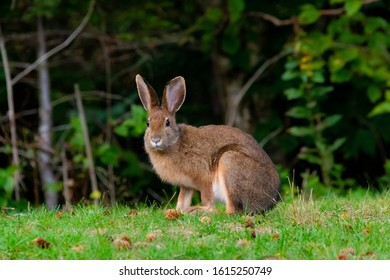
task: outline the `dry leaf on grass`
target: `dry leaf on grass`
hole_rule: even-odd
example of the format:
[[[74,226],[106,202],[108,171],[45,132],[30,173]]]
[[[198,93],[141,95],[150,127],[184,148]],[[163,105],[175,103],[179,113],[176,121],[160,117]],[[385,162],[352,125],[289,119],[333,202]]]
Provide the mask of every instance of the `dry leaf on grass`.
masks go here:
[[[277,233],[273,233],[272,236],[272,240],[275,240],[280,238],[280,234],[276,232]]]
[[[200,218],[200,222],[203,223],[207,224],[211,224],[211,218],[208,216],[204,216]]]
[[[119,237],[114,239],[112,242],[115,247],[119,250],[120,249],[124,249],[129,250],[131,247],[131,242],[129,237],[125,235],[123,235]]]
[[[243,239],[239,239],[236,244],[237,247],[244,247],[248,245],[248,242],[247,241]]]
[[[155,233],[153,232],[151,232],[146,235],[146,240],[150,242],[154,241],[157,238]]]
[[[165,211],[165,216],[167,220],[175,220],[180,218],[180,214],[177,210],[173,209],[169,209]]]
[[[138,215],[138,214],[137,210],[134,209],[130,210],[130,211],[128,215],[128,217],[134,217]]]
[[[74,251],[78,252],[82,252],[84,249],[85,248],[81,245],[76,245],[78,246],[75,246],[71,249]]]
[[[254,227],[254,223],[252,217],[248,216],[245,217],[244,227],[247,228],[252,228]]]
[[[349,256],[354,255],[355,255],[355,249],[351,247],[347,247],[349,248],[345,248],[340,250],[338,255],[337,258],[339,260],[347,260]]]
[[[51,245],[51,243],[44,239],[39,237],[40,238],[34,238],[36,239],[32,240],[32,243],[39,246],[40,247],[44,249],[49,248]]]

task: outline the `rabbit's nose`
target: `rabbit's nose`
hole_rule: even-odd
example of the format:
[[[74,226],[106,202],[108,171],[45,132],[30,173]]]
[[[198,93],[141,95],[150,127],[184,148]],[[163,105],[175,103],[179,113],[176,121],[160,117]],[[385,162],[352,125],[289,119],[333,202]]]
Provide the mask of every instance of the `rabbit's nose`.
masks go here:
[[[152,137],[151,140],[152,144],[151,142],[152,146],[156,147],[160,146],[162,141],[161,137]]]

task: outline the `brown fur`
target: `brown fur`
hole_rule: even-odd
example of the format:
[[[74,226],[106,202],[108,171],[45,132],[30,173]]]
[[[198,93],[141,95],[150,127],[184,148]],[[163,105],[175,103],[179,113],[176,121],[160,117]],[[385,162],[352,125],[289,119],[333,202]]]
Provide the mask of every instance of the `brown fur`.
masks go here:
[[[279,176],[272,162],[268,156],[251,135],[245,133],[234,127],[219,125],[213,125],[203,126],[198,128],[184,124],[176,124],[175,115],[184,101],[186,93],[185,82],[182,77],[177,77],[171,80],[165,88],[161,106],[154,89],[144,81],[141,76],[137,74],[136,82],[140,98],[149,116],[149,125],[145,132],[144,140],[147,153],[156,172],[162,180],[180,187],[177,205],[177,209],[187,213],[195,208],[191,206],[191,198],[195,190],[200,192],[203,209],[213,210],[215,200],[224,200],[226,207],[226,213],[233,213],[240,211],[251,213],[262,212],[273,206],[278,201],[280,182]]]

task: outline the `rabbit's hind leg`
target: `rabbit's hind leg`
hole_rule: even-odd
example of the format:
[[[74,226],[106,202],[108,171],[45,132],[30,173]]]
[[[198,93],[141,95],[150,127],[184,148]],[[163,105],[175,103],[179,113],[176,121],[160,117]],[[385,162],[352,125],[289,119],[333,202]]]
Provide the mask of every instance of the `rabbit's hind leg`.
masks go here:
[[[215,200],[216,199],[225,203],[226,209],[225,213],[229,214],[233,214],[236,212],[236,208],[233,202],[230,194],[227,187],[226,180],[226,175],[228,170],[227,166],[223,163],[223,156],[222,156],[218,164],[218,166],[214,176],[214,179],[212,185],[212,189]]]
[[[193,194],[193,190],[182,186],[180,186],[180,190],[179,192],[178,199],[177,203],[176,210],[179,210],[183,212],[188,208],[190,208]]]

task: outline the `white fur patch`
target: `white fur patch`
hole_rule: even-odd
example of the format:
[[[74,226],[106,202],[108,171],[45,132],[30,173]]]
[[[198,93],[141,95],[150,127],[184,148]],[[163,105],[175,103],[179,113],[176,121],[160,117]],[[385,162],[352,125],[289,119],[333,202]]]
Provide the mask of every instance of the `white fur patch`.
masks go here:
[[[212,189],[214,196],[214,198],[222,202],[226,203],[227,199],[227,192],[226,187],[223,176],[220,172],[217,172],[213,181],[212,185]]]

